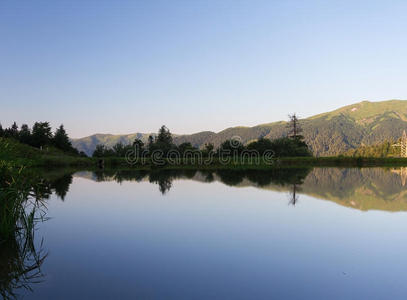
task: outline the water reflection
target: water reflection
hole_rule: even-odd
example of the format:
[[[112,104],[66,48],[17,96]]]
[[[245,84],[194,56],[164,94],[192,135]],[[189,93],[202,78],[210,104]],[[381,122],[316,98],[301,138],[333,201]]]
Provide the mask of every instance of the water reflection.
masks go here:
[[[318,198],[330,200],[342,205],[355,208],[362,210],[368,210],[407,211],[407,192],[401,172],[402,168],[375,168],[353,169],[325,168],[313,170],[306,179],[303,186],[303,192],[307,194]]]
[[[103,281],[117,285],[136,274],[141,287],[155,281],[160,270],[154,268],[158,259],[167,264],[169,271],[181,267],[185,272],[174,273],[182,284],[192,276],[198,274],[196,267],[217,266],[223,262],[235,266],[252,266],[258,257],[262,258],[256,267],[261,271],[266,261],[265,275],[269,275],[280,260],[284,261],[273,278],[277,280],[281,274],[289,274],[287,283],[299,265],[310,262],[310,267],[302,265],[306,273],[300,274],[298,278],[308,278],[309,271],[319,266],[317,274],[323,274],[322,283],[327,273],[322,267],[327,266],[343,253],[344,245],[349,245],[349,253],[353,254],[355,245],[360,253],[366,253],[365,248],[359,245],[369,245],[374,241],[380,258],[384,250],[379,248],[387,240],[374,237],[366,243],[366,234],[377,223],[376,231],[394,219],[392,230],[399,228],[402,237],[402,214],[379,214],[387,219],[378,225],[377,214],[361,214],[349,209],[330,209],[339,207],[332,205],[325,211],[325,205],[310,204],[307,195],[361,210],[407,211],[407,168],[371,168],[367,169],[325,168],[305,169],[291,168],[258,171],[226,170],[105,170],[77,172],[44,171],[35,179],[36,183],[30,193],[32,199],[44,203],[53,194],[66,203],[48,201],[55,221],[46,229],[48,245],[37,239],[34,225],[23,234],[18,234],[12,239],[0,244],[0,295],[4,298],[14,298],[27,290],[34,290],[41,300],[41,286],[35,285],[47,274],[54,280],[51,284],[42,286],[42,292],[49,289],[56,293],[60,291],[69,275],[59,277],[62,270],[75,275],[81,267],[87,275],[77,279],[78,286],[84,278],[96,287],[105,274],[114,274]],[[221,183],[232,188],[211,185],[210,193],[189,201],[199,191],[191,190],[179,197],[172,197],[173,201],[153,201],[161,198],[156,189],[163,195],[177,195],[177,191],[171,189],[181,183],[176,180],[188,180],[205,183]],[[96,185],[85,180],[73,180],[76,176],[98,182],[114,181],[120,184],[124,182],[150,182],[152,186],[145,184],[139,189],[106,184],[96,184],[104,188],[99,190],[81,188]],[[298,207],[294,209],[279,206],[277,200],[285,197],[269,197],[268,193],[256,191],[252,188],[281,192],[288,194],[287,204]],[[306,249],[290,270],[290,258],[284,254],[287,249],[296,249],[296,243]],[[223,280],[232,274],[243,276],[251,273],[242,267],[241,272],[232,271],[217,278]],[[38,206],[37,223],[46,219],[46,206]],[[338,253],[325,242],[333,236],[337,238]],[[118,273],[105,272],[104,265],[112,253],[115,261],[107,264],[107,269],[119,269]],[[132,264],[142,270],[138,275],[133,268],[120,278],[121,271]],[[201,261],[207,252],[213,254],[202,265],[189,263]],[[105,255],[92,256],[96,244]],[[341,224],[347,234],[337,235],[337,224]],[[76,253],[83,253],[71,260],[69,256],[76,245]],[[44,245],[53,250],[53,256],[48,258]],[[397,257],[390,252],[398,247],[390,247],[386,252],[390,258]],[[335,217],[338,211],[339,217],[335,224],[329,222],[331,216]],[[70,223],[70,218],[63,218],[64,214],[80,219]],[[107,213],[115,215],[107,223],[104,219]],[[235,187],[253,187],[240,193]],[[244,278],[229,285],[236,286],[236,282],[248,282],[251,278]],[[132,257],[137,252],[141,258],[134,258],[129,264],[128,257]],[[347,267],[360,266],[350,259]],[[252,252],[236,251],[245,248],[248,244]],[[327,285],[339,278],[327,277]],[[182,265],[183,258],[189,256],[188,264]],[[370,220],[369,227],[357,226]],[[113,198],[118,202],[113,205],[107,199]],[[141,197],[133,197],[135,191],[140,192]],[[342,272],[343,266],[338,263],[337,269]],[[116,261],[121,257],[125,258],[121,264]],[[45,259],[48,267],[42,271]],[[75,186],[70,193],[70,185],[74,182]],[[84,284],[83,291],[87,291],[89,287]],[[321,209],[316,215],[314,207]],[[151,186],[156,192],[151,194]],[[59,285],[51,286],[59,280]],[[267,210],[267,216],[261,214]],[[69,280],[69,286],[75,285]],[[194,282],[200,284],[200,279]]]
[[[170,191],[173,185],[173,181],[181,179],[188,179],[205,182],[219,181],[229,186],[251,185],[258,187],[266,187],[270,185],[288,186],[295,185],[301,185],[311,170],[308,168],[291,168],[289,169],[257,170],[221,170],[211,171],[207,170],[203,171],[191,170],[155,170],[151,171],[139,170],[123,170],[109,171],[101,170],[93,173],[87,172],[79,172],[75,176],[85,177],[97,181],[114,181],[121,183],[124,181],[139,181],[147,180],[151,183],[157,184],[161,193],[165,194]]]
[[[289,204],[295,206],[297,203],[299,198],[298,193],[300,191],[300,187],[297,186],[297,184],[293,184],[292,187],[292,189],[289,194],[290,196]]]
[[[33,285],[42,281],[44,275],[41,270],[42,265],[47,256],[42,247],[42,242],[39,247],[36,247],[33,239],[34,235],[30,236],[20,236],[16,239],[12,239],[0,244],[0,294],[3,299],[14,299],[18,297],[18,292],[24,290],[33,291]]]
[[[152,171],[128,170],[88,172],[75,173],[75,176],[85,177],[97,181],[115,181],[119,183],[126,181],[148,181],[158,185],[159,190],[163,195],[168,193],[174,185],[174,181],[181,179],[188,179],[203,182],[220,182],[229,186],[237,186],[241,187],[250,186],[263,189],[285,192],[289,194],[289,204],[296,206],[299,199],[299,195],[304,194],[321,199],[333,201],[341,205],[356,208],[362,210],[368,210],[407,211],[407,168],[313,168],[289,168],[285,169],[259,170],[207,170],[203,171],[189,170],[158,170]]]
[[[6,236],[0,235],[0,295],[5,299],[13,299],[19,297],[18,293],[25,291],[33,291],[33,286],[41,281],[44,276],[42,272],[41,267],[48,254],[44,249],[44,244],[43,239],[39,240],[35,233],[39,224],[47,220],[47,209],[46,202],[53,193],[63,201],[68,192],[73,178],[72,173],[61,172],[60,170],[42,171],[36,170],[34,172],[26,175],[22,178],[18,178],[22,183],[10,188],[9,190],[2,190],[2,196],[0,206],[0,220],[4,226],[9,219],[7,226],[14,226],[12,233]],[[13,212],[9,211],[13,208]]]

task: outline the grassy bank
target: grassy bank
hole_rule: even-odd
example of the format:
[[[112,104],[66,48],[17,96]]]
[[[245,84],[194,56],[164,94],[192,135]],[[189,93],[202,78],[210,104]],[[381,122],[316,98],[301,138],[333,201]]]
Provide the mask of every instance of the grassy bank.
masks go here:
[[[94,165],[96,163],[90,158],[70,155],[52,147],[48,147],[42,150],[20,143],[11,139],[0,138],[0,161],[5,161],[14,166],[37,167],[67,167],[71,166],[84,167],[89,167]]]

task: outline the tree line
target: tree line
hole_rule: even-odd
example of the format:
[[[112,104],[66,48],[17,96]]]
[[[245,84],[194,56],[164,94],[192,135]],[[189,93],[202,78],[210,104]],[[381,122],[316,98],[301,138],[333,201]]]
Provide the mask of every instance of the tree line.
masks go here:
[[[77,149],[73,147],[68,135],[62,124],[53,132],[49,122],[35,122],[31,129],[27,124],[23,124],[20,129],[16,122],[15,122],[8,128],[3,129],[2,125],[0,123],[0,138],[9,138],[17,140],[21,143],[25,144],[41,149],[45,147],[54,147],[65,152],[76,155],[86,156],[86,154],[77,150]]]
[[[371,145],[362,145],[357,148],[349,150],[343,154],[344,156],[361,157],[383,157],[381,158],[390,157],[400,157],[400,147],[396,147],[396,142],[392,140],[387,140],[383,142]],[[397,142],[400,143],[400,138]]]
[[[149,155],[155,151],[161,151],[165,157],[172,151],[177,151],[182,155],[188,151],[199,151],[205,157],[212,154],[221,155],[239,155],[246,150],[256,150],[261,156],[267,151],[272,151],[276,157],[312,156],[312,154],[300,133],[301,129],[298,124],[298,118],[294,113],[290,118],[288,125],[291,129],[288,136],[279,138],[272,140],[262,137],[245,145],[238,140],[225,140],[216,150],[212,143],[205,144],[202,149],[197,148],[189,142],[185,142],[178,145],[174,143],[172,134],[164,124],[159,130],[156,136],[150,135],[146,143],[136,137],[132,144],[124,144],[120,142],[110,148],[100,144],[96,146],[93,157],[125,157],[127,153],[137,147],[137,153],[140,155],[144,154]]]

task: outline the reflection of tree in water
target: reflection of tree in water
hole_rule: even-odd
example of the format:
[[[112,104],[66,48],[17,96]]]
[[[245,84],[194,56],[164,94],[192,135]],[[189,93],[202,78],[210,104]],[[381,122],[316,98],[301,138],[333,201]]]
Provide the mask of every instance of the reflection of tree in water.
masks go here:
[[[112,179],[116,173],[116,171],[111,169],[102,169],[100,170],[94,171],[93,173],[95,177],[95,180],[98,182],[108,181]]]
[[[72,182],[73,178],[72,173],[60,173],[54,174],[47,176],[47,173],[43,174],[34,174],[36,173],[28,175],[30,176],[29,184],[31,184],[31,189],[30,193],[33,198],[39,200],[49,199],[53,192],[61,199],[64,200],[69,190],[69,187]]]
[[[93,172],[94,176],[98,182],[106,181],[110,181],[113,180],[119,183],[121,183],[124,181],[135,181],[139,182],[143,180],[148,174],[149,172],[145,170],[130,170],[132,169],[126,170],[104,169],[102,170],[98,170]]]
[[[240,184],[246,179],[251,183],[261,187],[271,184],[275,184],[283,186],[291,184],[301,185],[310,171],[308,168],[275,168],[268,170],[225,170],[227,169],[212,171],[214,170],[207,170],[199,171],[199,178],[206,182],[213,182],[216,176],[223,183],[230,186],[235,186]],[[149,182],[157,184],[161,193],[166,194],[172,187],[173,180],[184,178],[190,179],[197,175],[198,170],[164,170],[157,169],[149,171],[124,170],[114,171],[102,170],[95,172],[96,181],[114,180],[120,183],[124,180],[129,181],[140,181],[148,175]]]
[[[123,181],[134,181],[139,182],[143,180],[148,174],[148,171],[144,170],[122,170],[115,173],[114,178],[117,182],[121,183]]]
[[[69,187],[72,182],[72,174],[65,174],[51,182],[51,187],[55,190],[55,194],[60,198],[63,200],[64,200],[66,195],[69,190]]]
[[[220,171],[216,171],[216,173],[219,177],[221,181],[222,182],[227,185],[231,186],[235,186],[241,183],[245,177],[245,172],[241,171],[229,170],[218,170]]]
[[[297,193],[300,189],[300,188],[296,186],[298,185],[294,183],[292,186],[292,189],[289,194],[290,195],[290,199],[289,204],[294,206],[296,205],[298,201],[298,197]]]
[[[231,186],[240,184],[245,179],[261,187],[271,184],[275,184],[279,185],[284,186],[291,184],[302,184],[304,180],[311,170],[307,168],[274,168],[276,169],[264,170],[220,170],[215,172],[219,177],[222,182],[226,184]]]
[[[208,182],[209,183],[214,181],[215,179],[212,171],[208,171],[204,170],[205,171],[201,171],[201,173],[204,177],[205,182]]]
[[[277,186],[282,186],[285,190],[290,189],[290,204],[297,204],[299,191],[325,199],[332,200],[348,206],[364,209],[407,210],[407,195],[404,180],[407,176],[406,168],[391,169],[379,168],[316,168],[312,170],[305,168],[287,168],[278,167],[267,170],[200,170],[194,180],[205,182],[211,182],[218,180],[229,185],[249,185],[281,190]],[[123,180],[132,180],[139,181],[147,178],[152,182],[158,184],[161,192],[166,193],[172,188],[172,180],[179,178],[192,178],[198,171],[177,170],[179,171],[159,170],[148,171],[132,170],[128,171],[106,170],[95,172],[96,180],[115,180],[119,183]],[[37,190],[38,197],[42,197],[51,191],[53,186],[49,187],[45,185]],[[363,200],[365,196],[373,199],[367,201]]]
[[[170,190],[172,186],[172,179],[168,178],[169,179],[161,179],[157,181],[158,185],[159,185],[159,189],[160,191],[163,195],[167,193],[166,192]]]
[[[111,170],[105,169],[95,171],[94,174],[96,181],[109,181],[113,180],[119,183],[126,181],[135,181],[139,182],[148,177],[149,182],[153,183],[158,184],[160,192],[165,195],[172,187],[173,180],[181,178],[193,178],[197,171],[195,170],[161,170],[157,169],[148,171],[146,170]]]
[[[196,170],[154,170],[149,173],[149,181],[152,183],[158,183],[160,192],[164,195],[165,194],[171,189],[172,185],[172,181],[179,178],[191,178],[195,176],[196,172]]]
[[[298,199],[298,193],[300,190],[300,186],[311,170],[308,168],[276,168],[269,170],[244,170],[246,171],[225,170],[217,171],[216,173],[220,178],[221,181],[226,184],[231,186],[240,184],[245,178],[260,187],[266,186],[271,184],[275,184],[283,186],[292,185],[292,189],[289,194],[290,198],[289,204],[296,206]]]

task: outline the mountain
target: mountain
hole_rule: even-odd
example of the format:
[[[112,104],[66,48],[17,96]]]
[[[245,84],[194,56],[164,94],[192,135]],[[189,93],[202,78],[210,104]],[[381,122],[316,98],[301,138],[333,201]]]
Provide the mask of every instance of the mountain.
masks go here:
[[[87,137],[76,139],[71,139],[72,145],[78,150],[83,151],[88,155],[92,155],[93,152],[98,144],[102,144],[112,148],[115,144],[120,142],[124,144],[128,144],[135,140],[134,139],[138,138],[146,142],[150,134],[135,133],[133,134],[123,135],[101,134],[95,134]]]
[[[340,108],[330,112],[320,114],[300,120],[304,138],[316,156],[322,156],[337,155],[358,147],[362,145],[369,145],[391,139],[396,140],[401,136],[403,130],[407,130],[407,100],[390,100],[389,101],[373,102],[365,101]],[[239,135],[243,142],[247,143],[260,137],[270,138],[272,139],[284,136],[288,134],[287,122],[280,121],[271,123],[258,125],[253,127],[232,127],[219,132],[206,131],[188,135],[174,135],[175,143],[189,142],[197,147],[201,147],[206,143],[212,143],[217,147],[225,140]],[[97,134],[83,138],[72,140],[73,146],[91,156],[97,144],[104,144],[109,147],[113,146],[116,142],[130,143],[137,137],[146,142],[149,134],[143,133],[133,133],[135,134],[123,135]]]

